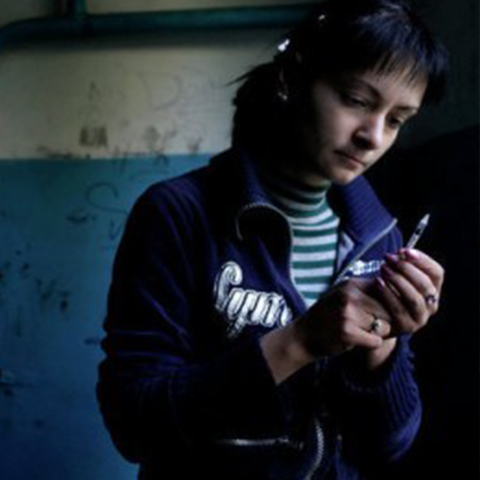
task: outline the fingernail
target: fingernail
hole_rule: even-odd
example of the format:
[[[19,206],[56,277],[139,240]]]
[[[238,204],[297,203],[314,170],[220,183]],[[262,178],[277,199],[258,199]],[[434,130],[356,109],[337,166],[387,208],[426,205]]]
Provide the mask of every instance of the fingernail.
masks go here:
[[[417,260],[419,259],[419,255],[418,252],[412,249],[402,249],[401,252],[408,260]]]
[[[390,254],[386,254],[386,256],[385,256],[388,261],[393,264],[398,264],[400,260],[399,256],[397,255],[392,254],[388,253]]]
[[[377,283],[380,287],[380,288],[384,289],[386,288],[386,284],[384,280],[380,277],[376,277],[376,281]]]
[[[390,278],[394,276],[394,272],[388,266],[384,265],[382,267],[382,273],[386,275],[389,279]]]

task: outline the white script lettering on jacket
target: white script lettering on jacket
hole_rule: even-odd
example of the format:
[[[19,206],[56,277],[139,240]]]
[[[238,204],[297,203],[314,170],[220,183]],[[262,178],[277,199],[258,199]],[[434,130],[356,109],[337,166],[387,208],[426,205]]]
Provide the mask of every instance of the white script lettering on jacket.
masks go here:
[[[293,317],[291,311],[286,304],[285,299],[279,293],[257,291],[240,287],[243,281],[243,271],[237,263],[230,261],[222,266],[215,279],[214,292],[215,309],[219,312],[228,323],[227,337],[234,338],[239,335],[246,325],[259,325],[270,328],[287,325]]]

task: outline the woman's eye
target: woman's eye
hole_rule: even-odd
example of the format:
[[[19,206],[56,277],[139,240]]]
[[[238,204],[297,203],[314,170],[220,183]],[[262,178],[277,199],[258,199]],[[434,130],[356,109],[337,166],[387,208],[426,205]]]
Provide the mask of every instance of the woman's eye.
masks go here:
[[[354,107],[363,108],[368,108],[369,104],[368,101],[360,97],[354,95],[348,94],[343,94],[342,97],[346,105]]]
[[[405,121],[405,120],[402,119],[397,117],[390,117],[388,121],[389,126],[393,129],[399,129],[404,125]]]

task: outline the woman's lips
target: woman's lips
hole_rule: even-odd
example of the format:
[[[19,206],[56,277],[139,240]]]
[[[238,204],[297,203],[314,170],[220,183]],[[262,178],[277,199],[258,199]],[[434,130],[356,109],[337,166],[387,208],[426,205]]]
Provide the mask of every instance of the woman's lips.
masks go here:
[[[341,151],[336,152],[344,158],[360,166],[365,167],[367,166],[367,163],[356,156],[347,152]]]

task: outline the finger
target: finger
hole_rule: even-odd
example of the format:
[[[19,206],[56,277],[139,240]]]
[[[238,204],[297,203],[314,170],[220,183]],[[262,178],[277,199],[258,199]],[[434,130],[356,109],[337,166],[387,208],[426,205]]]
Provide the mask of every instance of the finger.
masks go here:
[[[357,290],[358,307],[368,315],[360,317],[363,322],[362,328],[367,330],[372,321],[372,314],[384,320],[388,323],[391,320],[389,311],[375,298],[373,289],[375,284],[374,280],[369,280],[368,284],[366,283],[360,284]]]
[[[391,332],[391,315],[389,312],[379,300],[362,292],[358,292],[358,302],[356,306],[356,313],[350,317],[354,319],[356,325],[366,332],[385,338],[389,336]],[[372,293],[372,286],[374,282],[370,286],[369,292]]]
[[[369,322],[366,328],[364,328],[367,332],[378,336],[382,338],[386,338],[390,335],[391,331],[391,326],[390,321],[383,318],[374,313],[370,314]]]
[[[351,347],[360,347],[370,349],[375,349],[380,347],[383,343],[383,339],[378,335],[364,330],[358,326],[351,327],[350,331],[345,332],[344,344],[349,345]]]
[[[429,318],[430,314],[426,304],[425,299],[412,283],[400,273],[393,270],[386,264],[382,266],[381,277],[390,287],[390,284],[399,295],[397,296],[400,306],[396,306],[395,317],[403,322],[410,322],[409,316],[416,323],[423,326]]]
[[[421,294],[428,309],[432,314],[436,312],[438,308],[438,298],[439,294],[438,287],[433,282],[430,276],[420,269],[414,264],[408,261],[403,260],[397,255],[387,254],[385,259],[389,267],[406,278]]]
[[[401,249],[399,253],[406,260],[424,272],[431,280],[438,293],[441,290],[444,279],[444,270],[442,266],[432,258],[420,250],[408,249]]]
[[[409,312],[405,306],[401,301],[398,292],[394,289],[392,285],[388,283],[380,277],[377,277],[377,290],[381,300],[385,307],[389,310],[391,321],[391,329],[390,336],[393,337],[397,336],[402,333],[411,333],[419,329],[416,323],[412,318]]]

